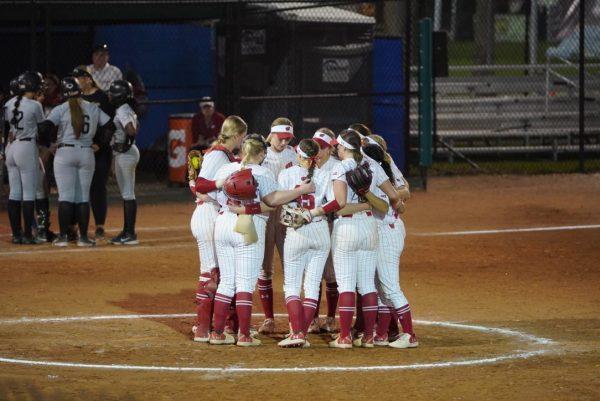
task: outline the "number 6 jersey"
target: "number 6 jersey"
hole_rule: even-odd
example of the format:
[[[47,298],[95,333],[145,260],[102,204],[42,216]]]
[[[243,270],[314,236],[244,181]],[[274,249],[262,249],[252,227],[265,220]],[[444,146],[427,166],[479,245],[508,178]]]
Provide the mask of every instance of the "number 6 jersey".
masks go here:
[[[77,139],[74,133],[71,122],[71,115],[68,101],[61,104],[53,109],[48,116],[47,120],[51,121],[54,125],[58,127],[58,132],[57,143],[72,144],[83,146],[91,146],[98,126],[102,126],[110,121],[110,117],[97,107],[99,106],[81,99],[80,103],[83,114],[84,122],[82,131],[80,137]]]

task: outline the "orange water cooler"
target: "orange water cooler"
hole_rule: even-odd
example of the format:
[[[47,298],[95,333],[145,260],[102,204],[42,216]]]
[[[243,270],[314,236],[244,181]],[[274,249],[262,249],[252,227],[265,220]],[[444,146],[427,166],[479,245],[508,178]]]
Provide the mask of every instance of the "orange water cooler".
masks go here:
[[[183,113],[179,114],[169,115],[168,151],[169,155],[168,161],[169,165],[169,181],[173,183],[187,183],[187,155],[192,143],[191,122],[194,114],[190,113]]]

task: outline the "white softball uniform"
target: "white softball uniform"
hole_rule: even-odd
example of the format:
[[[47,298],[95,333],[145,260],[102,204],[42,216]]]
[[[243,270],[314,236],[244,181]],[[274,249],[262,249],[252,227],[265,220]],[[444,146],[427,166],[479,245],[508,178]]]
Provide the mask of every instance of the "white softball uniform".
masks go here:
[[[79,138],[75,136],[71,123],[69,104],[65,102],[54,108],[46,118],[59,128],[57,140],[58,146],[54,160],[54,169],[59,195],[59,201],[79,203],[89,202],[89,193],[91,182],[95,167],[95,160],[92,148],[93,138],[99,125],[105,125],[110,121],[110,117],[100,110],[98,106],[84,100],[79,100],[83,112],[84,122],[83,129]]]
[[[263,263],[263,269],[261,273],[260,278],[264,280],[270,280],[274,270],[274,258],[275,248],[276,246],[283,260],[285,233],[285,227],[281,226],[278,221],[278,210],[271,212],[267,224],[265,253]],[[291,146],[287,146],[283,151],[279,152],[274,151],[271,147],[267,148],[267,153],[265,159],[261,165],[271,171],[276,180],[282,170],[297,165],[297,155],[295,151]]]
[[[377,251],[376,283],[378,291],[379,300],[378,301],[380,306],[389,306],[398,309],[408,304],[408,301],[400,287],[400,279],[399,275],[400,257],[403,250],[406,233],[404,224],[390,204],[387,214],[383,215],[375,213],[378,226],[379,245]],[[404,181],[401,171],[394,172],[394,178],[396,185],[400,188],[404,186]],[[378,188],[374,188],[373,194],[389,202],[387,195]]]
[[[125,153],[113,152],[115,164],[115,174],[122,198],[125,200],[135,200],[135,172],[140,156],[138,148],[134,143]],[[127,134],[124,128],[131,123],[136,130],[138,126],[138,121],[137,116],[129,104],[123,104],[117,109],[113,120],[116,128],[113,138],[115,143],[126,143],[127,139]]]
[[[324,217],[316,217],[312,222],[297,229],[287,228],[284,246],[284,291],[286,299],[291,296],[300,296],[303,276],[304,276],[304,297],[315,300],[319,298],[319,287],[330,248],[330,234],[327,221]],[[329,172],[315,169],[312,180],[316,188],[314,193],[303,195],[293,202],[288,203],[293,207],[301,206],[306,209],[310,210],[321,206],[330,185]],[[294,166],[281,172],[279,176],[279,185],[282,190],[291,190],[302,184],[308,175],[308,169],[298,166]]]
[[[253,293],[258,279],[264,257],[266,224],[268,216],[264,214],[258,214],[252,216],[258,237],[258,241],[252,244],[246,244],[242,235],[234,231],[238,216],[230,211],[228,207],[229,201],[221,190],[217,197],[221,207],[216,223],[214,235],[217,255],[220,271],[220,281],[217,292],[231,298],[236,292],[246,292]],[[252,169],[252,173],[258,184],[257,196],[254,202],[259,202],[264,197],[278,189],[278,184],[270,170],[258,165],[250,164],[243,167]],[[243,168],[238,162],[225,165],[217,172],[215,179],[225,179],[234,172]]]
[[[325,266],[323,277],[327,283],[332,283],[336,282],[335,273],[333,265],[332,255],[330,250]],[[326,172],[330,175],[333,168],[341,163],[339,160],[332,156],[330,156],[328,160],[320,168],[321,171]],[[328,221],[330,235],[333,231],[333,221]]]
[[[212,269],[218,267],[214,238],[215,224],[220,207],[217,201],[217,195],[218,191],[214,191],[207,194],[210,200],[204,201],[196,201],[197,205],[192,216],[190,223],[191,231],[197,242],[199,252],[200,268],[200,274],[205,273],[210,273]],[[224,166],[230,163],[230,159],[225,152],[218,150],[212,150],[204,156],[199,176],[209,180],[215,180],[216,173]]]
[[[15,104],[19,97],[12,97],[5,105],[5,112],[4,119],[9,122],[11,131],[15,139],[6,149],[6,163],[8,174],[10,190],[9,195],[9,200],[17,200],[34,201],[39,178],[37,136],[37,124],[44,120],[43,109],[40,103],[22,96],[18,107],[15,111]],[[16,121],[12,122],[14,115]]]
[[[375,274],[376,252],[378,244],[377,224],[371,212],[363,212],[340,217],[335,220],[332,236],[332,249],[334,269],[339,292],[353,292],[357,289],[361,295],[375,292]],[[331,181],[346,181],[345,173],[357,167],[357,163],[352,159],[345,159],[331,171]],[[380,165],[371,166],[373,173],[373,180],[371,184],[371,189],[379,186],[388,179]],[[359,203],[359,197],[348,185],[347,192],[347,203]],[[335,200],[332,187],[327,196],[328,201]]]

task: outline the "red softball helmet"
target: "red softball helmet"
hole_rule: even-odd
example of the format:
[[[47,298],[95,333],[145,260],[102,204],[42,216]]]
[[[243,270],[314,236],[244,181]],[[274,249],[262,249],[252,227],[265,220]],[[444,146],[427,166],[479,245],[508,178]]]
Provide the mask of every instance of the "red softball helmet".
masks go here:
[[[242,170],[232,173],[225,181],[223,185],[223,191],[229,199],[240,201],[246,201],[255,199],[258,187],[258,184],[252,174],[251,169],[242,169]]]

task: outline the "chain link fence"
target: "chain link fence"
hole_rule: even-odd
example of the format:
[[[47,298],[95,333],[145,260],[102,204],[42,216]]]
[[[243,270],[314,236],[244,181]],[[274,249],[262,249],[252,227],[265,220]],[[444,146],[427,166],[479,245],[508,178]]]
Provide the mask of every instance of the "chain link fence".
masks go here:
[[[555,0],[494,1],[489,0],[434,1],[434,8],[425,12],[433,19],[435,30],[444,32],[434,37],[439,49],[447,49],[448,70],[440,73],[435,79],[435,101],[434,162],[430,172],[440,174],[481,172],[494,173],[530,173],[596,171],[600,170],[600,118],[598,98],[600,91],[600,61],[599,20],[594,11],[598,5],[596,1],[589,1],[585,13],[585,95],[579,91],[579,0]],[[580,139],[579,121],[580,112],[584,108],[584,131]],[[412,130],[413,144],[418,138],[417,130]]]

